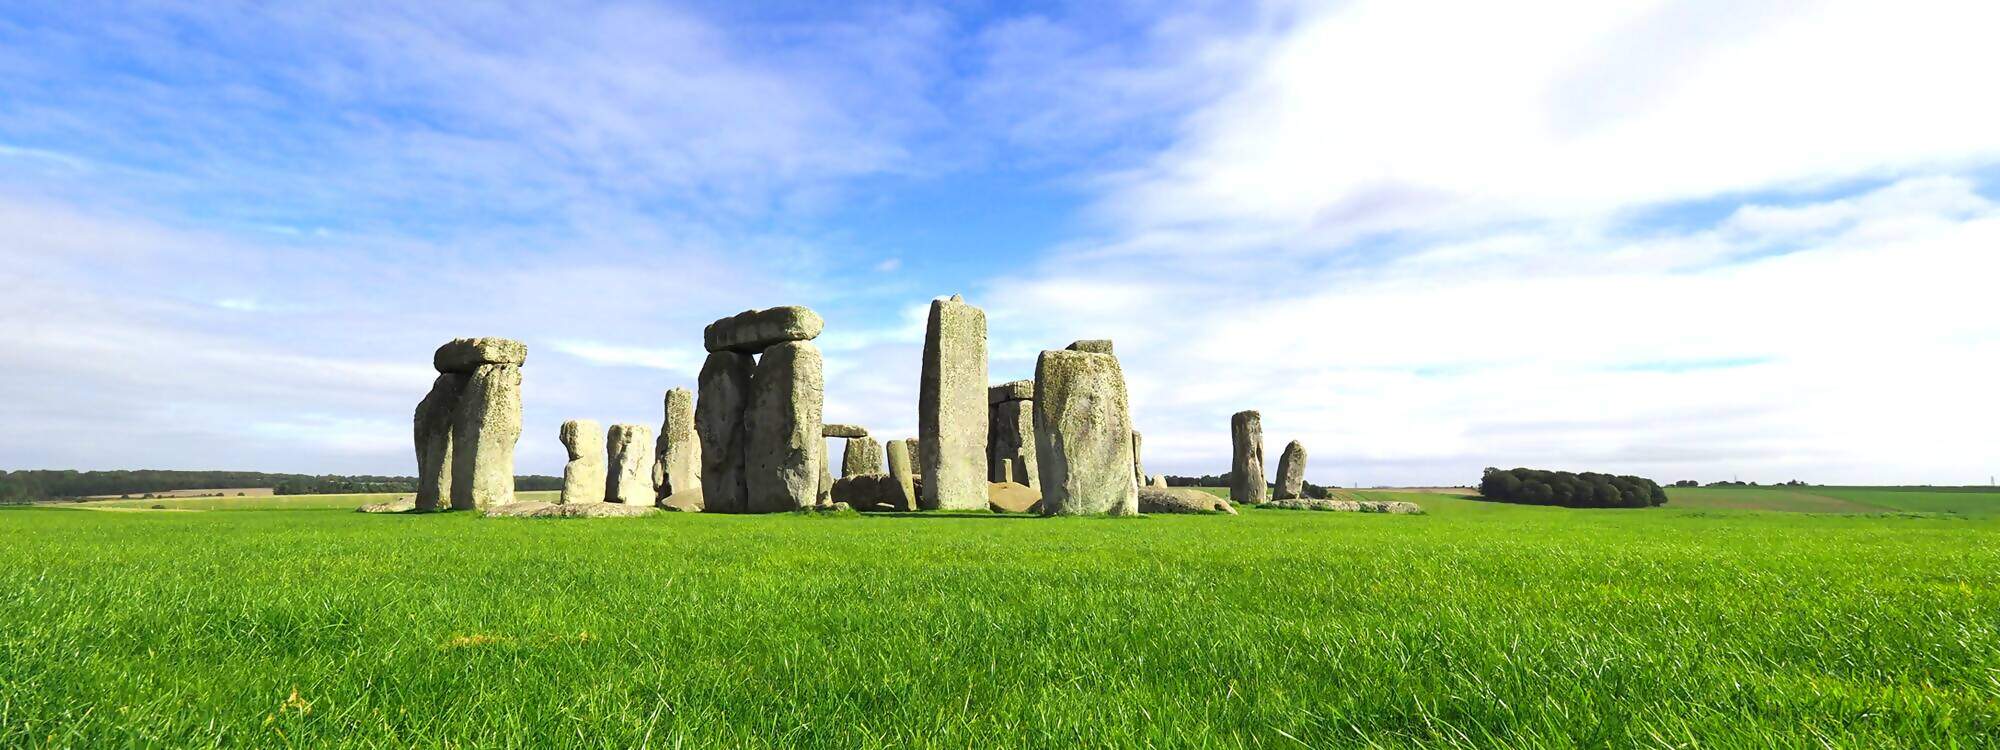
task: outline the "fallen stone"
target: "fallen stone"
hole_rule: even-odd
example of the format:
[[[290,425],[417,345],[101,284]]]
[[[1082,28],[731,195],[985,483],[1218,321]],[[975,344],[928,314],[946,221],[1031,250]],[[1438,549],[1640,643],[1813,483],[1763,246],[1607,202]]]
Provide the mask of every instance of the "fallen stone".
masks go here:
[[[988,483],[988,509],[996,513],[1038,513],[1040,509],[1041,494],[1032,488],[1016,482],[1000,482]]]
[[[1125,382],[1117,358],[1108,354],[1068,350],[1042,352],[1036,368],[1035,437],[1043,515],[1076,515],[1095,514],[1128,515],[1137,513],[1136,481],[1132,471],[1131,426]]]
[[[653,480],[656,490],[656,499],[664,499],[672,494],[700,488],[701,457],[700,441],[694,425],[695,395],[685,388],[676,387],[668,390],[664,396],[664,416],[662,426],[655,442]]]
[[[703,493],[700,487],[696,486],[692,489],[676,493],[661,500],[656,504],[663,510],[678,512],[702,512],[705,507]]]
[[[559,437],[567,452],[568,459],[564,468],[563,481],[559,504],[604,502],[608,479],[606,468],[607,453],[604,433],[596,420],[568,420],[561,425]]]
[[[729,351],[754,355],[780,343],[815,339],[821,332],[824,325],[822,318],[811,309],[801,306],[783,306],[757,310],[748,310],[731,317],[719,319],[704,329],[704,343],[708,352]]]
[[[830,438],[854,438],[867,437],[869,433],[864,427],[846,424],[823,424],[822,429],[822,436]]]
[[[885,473],[881,447],[878,441],[871,437],[847,438],[844,448],[841,477]]]
[[[426,511],[437,510],[441,505],[448,506],[451,501],[452,461],[452,440],[454,416],[468,377],[458,373],[441,373],[434,381],[433,387],[416,408],[413,418],[415,448],[418,460],[417,484],[414,502],[416,507]]]
[[[528,517],[543,509],[561,507],[560,505],[537,501],[522,501],[496,505],[488,508],[482,513],[486,517]]]
[[[1404,501],[1363,501],[1328,499],[1293,498],[1267,502],[1261,507],[1290,510],[1332,511],[1347,512],[1403,514],[1424,514],[1422,508],[1416,504]]]
[[[1098,339],[1096,340],[1080,340],[1073,342],[1068,346],[1066,350],[1105,354],[1114,354],[1112,341],[1108,339]]]
[[[1237,515],[1237,511],[1227,500],[1197,489],[1190,488],[1156,487],[1149,486],[1138,490],[1138,506],[1141,513],[1177,514],[1194,513],[1214,513]]]
[[[919,504],[926,510],[975,510],[986,507],[987,447],[987,360],[986,319],[983,310],[964,303],[956,294],[949,300],[933,300],[930,310],[923,353],[920,384],[918,464],[923,479]]]
[[[917,502],[918,496],[915,489],[911,458],[912,449],[908,440],[891,440],[887,447],[887,463],[888,473],[898,486],[899,496],[892,504],[895,510],[914,511],[918,508]]]
[[[1294,440],[1287,444],[1279,459],[1277,470],[1277,481],[1273,499],[1289,499],[1304,498],[1304,476],[1307,454],[1300,441]]]
[[[1233,414],[1231,422],[1232,452],[1230,501],[1237,504],[1257,504],[1267,500],[1267,487],[1264,474],[1261,414],[1253,409]]]
[[[705,500],[705,512],[746,513],[745,454],[745,411],[749,405],[753,359],[750,355],[733,352],[715,352],[708,356],[698,376],[698,397],[695,413],[696,430],[701,446],[701,471],[699,479]]]
[[[749,428],[745,448],[745,480],[748,513],[786,512],[816,507],[826,442],[822,436],[823,374],[821,355],[809,341],[789,341],[771,346],[761,354],[752,376],[750,403],[745,415]]]
[[[610,518],[647,516],[661,513],[660,509],[649,504],[637,505],[610,503],[553,504],[532,501],[515,503],[489,508],[484,515],[490,517],[564,518]]]
[[[456,339],[439,347],[434,354],[434,368],[442,373],[470,373],[485,365],[524,365],[526,356],[526,346],[522,342],[503,338],[482,337]]]
[[[895,478],[883,473],[846,475],[834,482],[832,489],[832,500],[834,504],[844,503],[855,508],[872,509],[879,505],[886,505],[894,508],[902,504],[902,492],[900,484]]]
[[[407,497],[384,502],[359,506],[356,511],[362,513],[407,513],[418,512],[415,497]]]
[[[514,502],[514,452],[521,430],[521,370],[513,364],[486,364],[478,367],[468,378],[453,416],[451,505],[454,510],[467,510]]]
[[[650,479],[653,463],[653,437],[649,426],[630,424],[616,424],[611,426],[606,437],[607,467],[607,478],[604,490],[604,499],[609,502],[635,506],[652,506],[658,497]]]
[[[1017,380],[989,387],[988,392],[989,405],[996,405],[1007,401],[1028,400],[1033,399],[1034,380]]]

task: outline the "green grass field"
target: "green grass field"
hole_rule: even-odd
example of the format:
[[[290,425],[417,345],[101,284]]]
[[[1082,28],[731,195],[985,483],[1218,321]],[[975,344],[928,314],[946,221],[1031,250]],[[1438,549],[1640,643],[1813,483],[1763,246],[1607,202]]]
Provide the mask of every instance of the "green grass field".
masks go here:
[[[768,747],[1387,746],[1974,747],[2000,742],[2000,520],[1978,514],[1840,515],[1728,510],[1744,498],[1698,491],[1651,510],[1572,510],[1501,505],[1431,494],[1387,495],[1425,505],[1423,517],[1245,509],[1242,515],[1124,519],[665,515],[643,519],[557,520],[353,514],[348,509],[380,498],[261,498],[190,508],[223,512],[106,512],[46,507],[0,508],[0,747]],[[1829,497],[1873,508],[1892,501],[1857,489]],[[1897,511],[1938,502],[1912,496]]]

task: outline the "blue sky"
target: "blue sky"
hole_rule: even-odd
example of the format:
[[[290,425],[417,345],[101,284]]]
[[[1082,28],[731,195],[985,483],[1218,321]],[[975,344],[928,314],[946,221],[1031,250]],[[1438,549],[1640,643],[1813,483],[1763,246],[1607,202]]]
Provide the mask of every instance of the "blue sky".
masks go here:
[[[1130,3],[287,3],[0,4],[0,375],[0,468],[219,468],[409,474],[409,411],[427,387],[429,350],[455,335],[505,335],[530,343],[522,472],[558,473],[557,425],[568,417],[658,423],[662,390],[692,383],[703,323],[745,308],[808,303],[827,317],[828,416],[896,437],[913,432],[923,306],[957,292],[989,311],[994,380],[1029,377],[1036,352],[1079,338],[1116,338],[1153,471],[1208,473],[1226,469],[1229,413],[1260,408],[1272,446],[1303,440],[1314,482],[1348,484],[1468,483],[1484,465],[1531,465],[1705,479],[1976,483],[1999,471],[2000,318],[1990,304],[2000,261],[2000,103],[1993,98],[1995,9],[1972,3]]]

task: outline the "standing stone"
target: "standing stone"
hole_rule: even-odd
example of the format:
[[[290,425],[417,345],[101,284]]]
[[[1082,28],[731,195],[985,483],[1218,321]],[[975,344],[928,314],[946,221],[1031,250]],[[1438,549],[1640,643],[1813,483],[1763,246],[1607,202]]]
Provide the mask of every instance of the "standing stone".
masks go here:
[[[747,511],[745,473],[745,412],[749,404],[753,363],[751,355],[724,351],[709,354],[698,377],[698,397],[695,409],[695,426],[700,445],[700,481],[706,512],[742,513]]]
[[[709,352],[730,351],[746,354],[754,354],[784,342],[815,339],[823,330],[823,319],[809,308],[798,306],[784,306],[743,312],[731,317],[717,320],[704,329],[704,346]]]
[[[1235,504],[1259,504],[1267,500],[1267,487],[1264,475],[1263,445],[1260,412],[1253,410],[1247,410],[1233,414],[1231,422],[1232,442],[1231,488],[1230,499]]]
[[[650,477],[654,462],[652,429],[644,425],[616,424],[610,428],[606,441],[608,460],[608,475],[603,493],[607,501],[636,506],[651,506],[656,502],[656,496]]]
[[[655,444],[655,458],[653,472],[656,499],[663,500],[671,495],[700,487],[701,457],[700,443],[695,430],[695,399],[693,393],[684,388],[675,387],[667,391],[664,398],[664,420]]]
[[[987,508],[987,373],[986,322],[984,312],[955,295],[950,300],[934,300],[931,304],[922,363],[919,412],[919,461],[922,478],[920,506],[928,510],[979,510]]]
[[[897,510],[913,511],[918,508],[910,457],[912,446],[909,440],[892,440],[886,447],[888,472],[900,489],[901,502],[897,504]]]
[[[422,512],[436,511],[441,504],[448,505],[451,499],[453,418],[467,378],[463,374],[446,372],[437,377],[431,390],[418,405],[413,418],[415,446],[418,462],[418,481],[414,503],[415,510]]]
[[[1032,488],[1040,488],[1035,456],[1033,380],[1022,380],[995,386],[989,389],[989,480],[995,482],[1016,482]],[[1007,461],[1011,469],[1003,471],[1000,465],[1001,461]]]
[[[1136,483],[1142,486],[1146,484],[1146,475],[1143,469],[1141,451],[1143,442],[1141,432],[1133,431],[1131,435],[1133,462],[1133,471]]]
[[[1288,443],[1281,455],[1277,470],[1277,486],[1275,492],[1275,499],[1295,499],[1304,498],[1304,475],[1307,455],[1300,441],[1294,440]]]
[[[1137,514],[1137,485],[1132,469],[1132,434],[1126,387],[1118,360],[1112,355],[1070,350],[1041,352],[1036,369],[1035,433],[1043,515],[1072,515],[1095,514],[1128,515]]]
[[[831,473],[823,427],[822,437],[815,445],[819,452],[819,478],[817,491],[816,504],[823,507],[828,506],[833,502],[833,489],[836,482]]]
[[[1149,486],[1157,488],[1165,488],[1169,487],[1165,475],[1154,475],[1150,481]]]
[[[881,445],[872,437],[848,438],[845,443],[841,473],[842,477],[883,473]]]
[[[569,456],[563,472],[563,484],[559,504],[600,503],[604,501],[607,484],[606,462],[607,452],[602,429],[595,420],[568,420],[561,425],[559,436]]]
[[[514,450],[521,432],[520,368],[513,364],[484,364],[471,373],[461,394],[453,419],[451,505],[454,510],[469,510],[507,504],[514,501]]]
[[[821,354],[809,341],[790,341],[771,346],[762,353],[751,381],[750,404],[745,416],[749,427],[745,448],[745,476],[748,512],[763,513],[808,509],[816,506],[826,443],[822,435],[823,373]]]

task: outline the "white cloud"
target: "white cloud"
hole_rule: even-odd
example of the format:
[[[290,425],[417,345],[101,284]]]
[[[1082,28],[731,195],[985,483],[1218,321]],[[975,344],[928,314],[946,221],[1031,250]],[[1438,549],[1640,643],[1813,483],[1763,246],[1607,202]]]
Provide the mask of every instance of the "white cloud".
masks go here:
[[[702,358],[691,350],[624,346],[587,341],[558,340],[550,344],[556,351],[571,355],[597,365],[630,366],[663,370],[690,377],[699,373]]]

